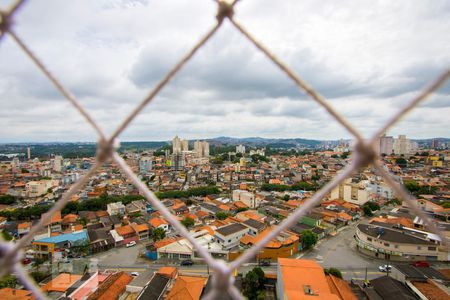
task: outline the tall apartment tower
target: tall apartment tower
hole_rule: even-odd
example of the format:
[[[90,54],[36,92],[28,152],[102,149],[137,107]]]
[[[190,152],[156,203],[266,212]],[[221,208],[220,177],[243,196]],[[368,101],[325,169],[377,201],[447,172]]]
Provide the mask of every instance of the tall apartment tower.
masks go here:
[[[53,163],[53,170],[56,172],[60,173],[62,171],[63,161],[63,157],[58,155],[56,156],[55,157]]]
[[[31,158],[31,151],[30,147],[27,147],[27,160],[30,160]]]
[[[386,136],[386,134],[385,134],[380,138],[380,142],[379,151],[380,149],[379,153],[392,154],[393,150],[394,142],[394,138],[391,136]]]
[[[189,141],[187,140],[181,140],[181,151],[188,151],[189,149]]]
[[[439,140],[435,139],[434,138],[431,142],[431,148],[434,149],[438,148],[439,146]]]
[[[181,140],[180,139],[178,136],[175,136],[172,141],[173,154],[178,154],[182,152]]]
[[[194,151],[196,154],[196,155],[198,158],[209,157],[209,143],[205,141],[198,141],[198,140],[194,142]]]
[[[394,147],[394,153],[400,155],[404,155],[409,153],[410,151],[411,146],[410,145],[410,140],[406,138],[406,135],[399,135],[397,140],[396,138],[394,141],[394,144],[393,149]]]
[[[239,145],[237,146],[236,147],[236,153],[246,154],[245,153],[245,146],[243,145]]]

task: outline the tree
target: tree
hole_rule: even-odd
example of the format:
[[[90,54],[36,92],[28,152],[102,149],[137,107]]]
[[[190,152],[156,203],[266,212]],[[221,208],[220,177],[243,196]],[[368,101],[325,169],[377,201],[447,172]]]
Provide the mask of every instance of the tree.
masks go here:
[[[18,282],[16,277],[12,275],[6,275],[0,279],[0,289],[7,288],[7,287],[11,288],[15,288],[15,287]]]
[[[240,207],[236,210],[236,214],[237,213],[248,210],[248,208],[246,207]]]
[[[349,158],[348,157],[350,153],[351,152],[343,152],[341,156],[342,160],[343,159]]]
[[[363,208],[364,214],[367,216],[373,216],[372,210],[371,210],[369,206],[365,206],[364,204]]]
[[[343,279],[342,274],[340,270],[336,268],[331,268],[333,267],[326,269],[325,267],[324,272],[327,275],[332,275],[334,276]]]
[[[243,288],[243,293],[249,300],[258,299],[264,299],[264,293],[265,275],[263,270],[259,267],[255,267],[245,275],[242,282]]]
[[[450,208],[450,202],[449,202],[442,204],[442,207],[445,208]]]
[[[217,219],[221,220],[225,220],[228,216],[228,214],[224,212],[220,211],[218,213],[217,211],[215,215]]]
[[[286,194],[281,198],[285,201],[288,201],[290,198],[291,197],[287,194]]]
[[[195,223],[195,222],[192,218],[188,217],[185,218],[185,219],[181,221],[182,224],[187,228],[188,228],[192,227]]]
[[[154,228],[152,232],[152,237],[154,241],[156,241],[164,239],[166,235],[165,232],[166,231],[162,228]]]
[[[313,246],[317,243],[318,238],[317,234],[316,234],[309,230],[306,230],[302,232],[301,239],[303,245],[305,249],[308,249]]]
[[[380,209],[380,207],[377,203],[370,201],[368,203],[367,201],[364,205],[368,206],[372,211],[375,211]]]
[[[407,160],[402,157],[400,157],[395,160],[396,164],[402,168],[406,168],[407,166],[407,162],[408,164]]]
[[[3,231],[5,230],[1,231],[1,234],[4,240],[6,241],[10,241],[14,238],[13,237],[8,231]]]
[[[3,195],[1,196],[0,197],[0,204],[8,205],[12,204],[16,202],[16,198],[14,196],[10,195]]]

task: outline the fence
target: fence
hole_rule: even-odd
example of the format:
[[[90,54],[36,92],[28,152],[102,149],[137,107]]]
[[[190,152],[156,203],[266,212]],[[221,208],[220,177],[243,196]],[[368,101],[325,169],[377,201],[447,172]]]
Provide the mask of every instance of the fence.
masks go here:
[[[365,140],[361,134],[327,102],[324,98],[305,82],[267,48],[263,45],[234,18],[234,11],[238,0],[230,2],[222,0],[216,0],[218,8],[216,18],[217,22],[179,61],[159,82],[131,113],[125,119],[112,135],[108,137],[77,100],[58,80],[46,67],[15,32],[13,28],[13,17],[25,3],[25,0],[17,0],[8,10],[0,11],[0,43],[6,34],[15,41],[18,46],[34,63],[44,74],[61,94],[71,103],[94,129],[99,137],[97,147],[96,162],[84,176],[80,178],[40,220],[30,231],[27,235],[14,244],[0,241],[0,277],[10,273],[15,273],[20,281],[28,290],[32,291],[38,299],[45,299],[45,297],[20,264],[23,253],[22,249],[32,241],[34,235],[48,223],[53,213],[62,209],[73,195],[83,188],[90,178],[107,160],[112,159],[145,197],[170,223],[178,232],[192,243],[200,255],[214,272],[212,290],[204,299],[214,299],[219,295],[227,292],[234,299],[242,299],[242,296],[233,284],[232,271],[255,256],[265,244],[275,237],[283,230],[292,225],[320,201],[326,195],[333,189],[358,170],[371,164],[376,170],[392,188],[396,194],[406,202],[415,214],[423,220],[426,228],[440,237],[444,245],[448,245],[446,238],[437,228],[433,221],[428,218],[417,205],[415,200],[384,168],[376,153],[375,146],[379,137],[396,123],[407,113],[448,80],[450,76],[450,69],[445,72],[415,98],[390,118],[369,140]],[[230,264],[212,258],[208,252],[198,244],[185,228],[168,210],[136,175],[116,151],[119,145],[117,138],[122,132],[135,118],[173,78],[207,41],[212,38],[222,25],[225,20],[229,21],[242,35],[260,51],[294,82],[297,86],[321,106],[353,136],[356,142],[353,151],[351,163],[345,167],[341,173],[312,196],[304,205],[300,207],[255,245]]]

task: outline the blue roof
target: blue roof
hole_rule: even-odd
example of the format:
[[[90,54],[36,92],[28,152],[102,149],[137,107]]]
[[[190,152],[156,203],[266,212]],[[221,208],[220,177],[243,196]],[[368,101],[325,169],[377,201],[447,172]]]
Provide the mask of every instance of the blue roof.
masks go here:
[[[88,238],[86,230],[84,230],[79,232],[73,233],[63,234],[56,236],[54,236],[34,241],[36,242],[53,243],[55,244],[67,241],[73,242],[72,243],[84,240],[87,240]]]

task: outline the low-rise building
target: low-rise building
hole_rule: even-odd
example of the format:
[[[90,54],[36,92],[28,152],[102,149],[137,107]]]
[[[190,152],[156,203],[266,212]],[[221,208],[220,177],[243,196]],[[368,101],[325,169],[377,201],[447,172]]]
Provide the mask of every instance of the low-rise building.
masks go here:
[[[355,238],[357,242],[357,246],[358,250],[364,253],[378,258],[401,261],[422,260],[438,260],[447,261],[449,256],[449,252],[442,248],[440,239],[437,235],[426,232],[397,225],[377,222],[373,222],[370,224],[359,224],[356,231]]]
[[[232,223],[232,224],[221,227],[215,230],[215,238],[218,243],[221,244],[224,249],[230,249],[238,245],[239,245],[240,239],[248,232],[249,228],[243,224],[237,223]]]

